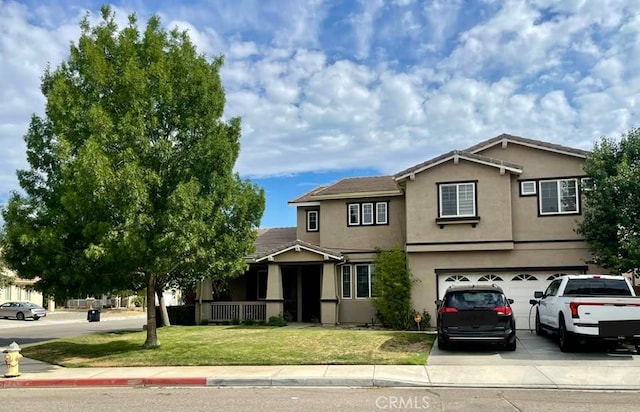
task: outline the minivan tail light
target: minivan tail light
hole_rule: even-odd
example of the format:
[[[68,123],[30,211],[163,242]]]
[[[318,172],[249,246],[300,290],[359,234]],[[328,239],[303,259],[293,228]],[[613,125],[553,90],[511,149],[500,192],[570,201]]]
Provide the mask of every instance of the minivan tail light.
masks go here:
[[[438,312],[440,313],[438,314],[449,313],[457,313],[458,311],[458,309],[453,307],[441,307]]]
[[[508,315],[506,316],[512,315],[512,311],[511,307],[507,306],[502,306],[492,309],[499,315]]]

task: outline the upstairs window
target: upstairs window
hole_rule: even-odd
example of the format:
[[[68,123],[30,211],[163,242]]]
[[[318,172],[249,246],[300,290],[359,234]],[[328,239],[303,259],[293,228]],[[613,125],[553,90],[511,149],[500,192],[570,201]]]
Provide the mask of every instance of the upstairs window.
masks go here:
[[[577,184],[577,179],[573,178],[571,179],[545,180],[539,182],[539,199],[540,215],[569,214],[574,214],[579,213],[578,195]]]
[[[348,226],[361,226],[384,225],[388,225],[388,204],[387,200],[382,202],[350,203],[347,206]]]
[[[319,229],[319,211],[317,210],[308,210],[307,213],[307,231],[312,232],[318,231]]]
[[[360,204],[349,204],[348,207],[348,222],[350,226],[360,225]]]
[[[388,219],[387,212],[387,203],[385,202],[380,202],[376,203],[376,224],[387,224]]]
[[[362,206],[362,225],[370,225],[374,224],[374,220],[373,203],[363,203]]]
[[[476,217],[476,184],[472,182],[465,183],[453,183],[439,184],[439,202],[440,217]]]

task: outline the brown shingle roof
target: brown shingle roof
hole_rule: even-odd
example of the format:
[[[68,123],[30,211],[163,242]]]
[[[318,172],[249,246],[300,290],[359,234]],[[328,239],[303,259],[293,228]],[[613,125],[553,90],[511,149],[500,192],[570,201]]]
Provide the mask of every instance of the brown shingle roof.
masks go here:
[[[331,185],[325,186],[321,186],[311,191],[306,193],[298,198],[288,203],[298,203],[319,200],[327,196],[332,196],[365,193],[388,192],[395,191],[399,191],[399,189],[393,177],[394,176],[374,176],[370,177],[361,177],[345,178]]]
[[[296,227],[285,227],[281,228],[274,228],[258,229],[258,237],[254,243],[255,247],[255,252],[247,257],[254,258],[257,256],[261,256],[270,251],[280,247],[281,246],[295,241],[297,236],[297,231]]]
[[[363,177],[345,178],[326,188],[321,193],[315,194],[319,196],[353,193],[377,192],[386,191],[392,191],[399,190],[393,176],[373,176],[371,177]]]
[[[325,185],[322,185],[313,189],[299,197],[293,200],[289,201],[289,203],[296,203],[313,201],[313,200],[312,196],[322,191],[329,186]]]
[[[467,152],[474,152],[482,149],[487,148],[499,143],[504,139],[513,142],[536,146],[562,152],[585,156],[589,154],[589,152],[583,150],[547,142],[513,135],[507,134],[503,134],[479,143],[463,150]]]

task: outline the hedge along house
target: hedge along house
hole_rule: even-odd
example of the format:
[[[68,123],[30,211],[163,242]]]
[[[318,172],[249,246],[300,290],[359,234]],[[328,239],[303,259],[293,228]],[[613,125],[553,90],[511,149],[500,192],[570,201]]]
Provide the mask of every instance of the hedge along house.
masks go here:
[[[546,142],[509,135],[501,135],[464,150],[449,152],[402,171],[395,175],[343,179],[334,184],[316,188],[288,203],[297,209],[297,224],[295,228],[261,229],[256,242],[256,253],[246,258],[250,268],[244,275],[232,281],[225,301],[212,301],[212,282],[204,281],[199,319],[217,322],[248,319],[264,320],[271,316],[282,315],[293,321],[318,322],[325,324],[370,322],[376,317],[371,298],[375,293],[375,276],[372,265],[377,249],[403,248],[407,255],[407,262],[415,278],[412,294],[413,308],[435,314],[435,300],[442,296],[448,286],[462,282],[499,284],[515,302],[513,306],[519,328],[528,327],[528,302],[534,291],[544,289],[558,274],[602,271],[585,263],[591,257],[587,245],[574,231],[582,212],[581,192],[587,186],[583,166],[587,152]]]

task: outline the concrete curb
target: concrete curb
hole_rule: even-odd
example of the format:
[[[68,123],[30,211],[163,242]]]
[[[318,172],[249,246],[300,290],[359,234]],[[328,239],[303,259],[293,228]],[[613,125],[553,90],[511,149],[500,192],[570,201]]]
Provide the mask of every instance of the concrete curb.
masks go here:
[[[619,391],[640,391],[640,385],[593,385],[589,386],[544,384],[535,385],[509,384],[511,385],[435,383],[383,379],[313,378],[279,378],[243,377],[225,378],[203,377],[148,377],[146,378],[62,378],[40,379],[0,378],[0,388],[43,388],[66,387],[173,387],[181,386],[186,387],[314,387],[387,388],[449,388],[498,389],[515,389],[588,391],[592,390]]]
[[[207,382],[207,378],[201,377],[173,378],[151,377],[149,378],[65,378],[43,379],[7,379],[9,378],[0,379],[0,388],[35,387],[92,387],[115,386],[206,386]]]

